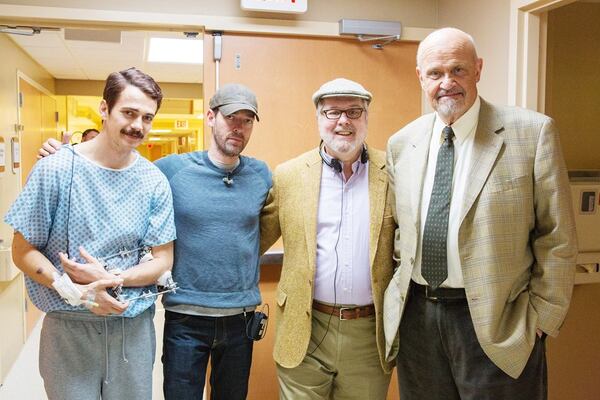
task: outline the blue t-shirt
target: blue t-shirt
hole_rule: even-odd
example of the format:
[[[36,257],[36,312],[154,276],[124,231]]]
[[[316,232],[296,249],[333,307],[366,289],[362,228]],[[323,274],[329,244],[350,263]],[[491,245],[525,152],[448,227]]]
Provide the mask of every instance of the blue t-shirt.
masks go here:
[[[259,277],[259,241],[260,235],[259,216],[272,183],[270,171],[264,162],[241,155],[239,165],[230,173],[212,164],[206,152],[194,152],[189,154],[173,155],[159,160],[155,163],[167,177],[172,189],[178,238],[175,244],[175,257],[173,269],[173,276],[179,287],[176,293],[169,293],[162,297],[166,309],[181,305],[187,305],[211,308],[238,308],[255,306],[261,302],[258,285]]]
[[[94,257],[103,259],[107,264],[125,270],[138,264],[141,249],[145,246],[151,247],[174,241],[175,235],[171,192],[166,178],[152,163],[140,156],[128,167],[117,170],[102,167],[75,152],[73,147],[65,146],[63,150],[52,156],[40,160],[35,166],[23,191],[18,197],[6,216],[5,221],[50,260],[59,271],[63,271],[57,252],[65,252],[79,262],[85,263],[78,250],[81,245]],[[32,302],[42,311],[88,311],[82,306],[74,307],[66,303],[55,290],[45,287],[26,277],[26,285]],[[132,301],[122,316],[133,317],[141,313],[153,304],[155,297]],[[144,288],[124,288],[124,297],[132,298],[147,290],[156,291],[154,285]]]

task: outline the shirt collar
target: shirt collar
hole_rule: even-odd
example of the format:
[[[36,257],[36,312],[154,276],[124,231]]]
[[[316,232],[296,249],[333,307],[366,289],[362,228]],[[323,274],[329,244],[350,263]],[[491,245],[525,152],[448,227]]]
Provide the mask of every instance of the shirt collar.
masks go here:
[[[455,142],[461,143],[474,131],[474,127],[477,125],[481,103],[479,95],[472,106],[456,121],[451,125],[455,136]],[[443,142],[442,131],[445,126],[445,124],[436,112],[436,116],[433,133],[439,132],[440,138],[440,143]]]

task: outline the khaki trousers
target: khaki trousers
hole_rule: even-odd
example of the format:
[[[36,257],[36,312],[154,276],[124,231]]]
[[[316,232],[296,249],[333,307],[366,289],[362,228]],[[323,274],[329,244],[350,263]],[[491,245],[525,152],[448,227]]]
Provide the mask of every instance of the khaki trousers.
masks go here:
[[[341,320],[337,317],[313,310],[311,339],[307,353],[301,364],[294,368],[284,368],[277,364],[277,369],[280,391],[280,400],[322,400],[326,399],[345,400],[382,400],[386,398],[391,375],[384,372],[381,366],[376,343],[375,326],[375,316],[350,320]]]

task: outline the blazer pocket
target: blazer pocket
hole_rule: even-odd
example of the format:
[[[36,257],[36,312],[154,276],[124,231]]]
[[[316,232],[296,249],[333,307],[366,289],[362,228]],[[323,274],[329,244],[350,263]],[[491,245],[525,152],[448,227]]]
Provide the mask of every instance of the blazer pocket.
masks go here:
[[[522,274],[517,280],[515,284],[513,285],[508,298],[506,302],[510,303],[514,302],[521,294],[528,291],[531,276],[529,272]]]
[[[285,305],[287,299],[287,295],[283,290],[279,289],[278,288],[276,299],[278,306],[283,308]]]
[[[531,179],[529,175],[525,175],[512,179],[500,180],[500,179],[489,182],[489,192],[501,192],[511,190],[518,187],[525,185],[528,180]]]

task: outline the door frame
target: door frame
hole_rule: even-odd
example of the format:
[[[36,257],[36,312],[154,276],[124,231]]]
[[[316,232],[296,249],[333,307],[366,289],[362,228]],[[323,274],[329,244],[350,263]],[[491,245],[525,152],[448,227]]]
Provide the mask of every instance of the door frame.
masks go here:
[[[508,98],[509,104],[515,105],[534,110],[544,113],[545,101],[546,60],[547,48],[547,21],[548,11],[565,6],[577,0],[511,0],[509,49],[508,80],[509,85]]]
[[[36,81],[21,70],[16,70],[16,97],[17,119],[17,124],[15,127],[15,134],[18,138],[20,144],[22,145],[23,141],[22,135],[23,131],[21,103],[21,79],[26,82],[33,87],[38,90],[43,94],[48,96],[56,101],[55,95],[49,90],[41,84]],[[22,188],[23,186],[23,181],[21,171],[19,171],[18,176],[19,187]]]

